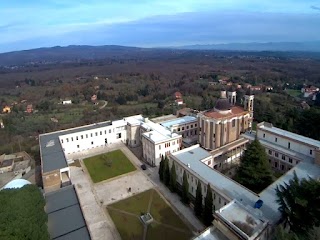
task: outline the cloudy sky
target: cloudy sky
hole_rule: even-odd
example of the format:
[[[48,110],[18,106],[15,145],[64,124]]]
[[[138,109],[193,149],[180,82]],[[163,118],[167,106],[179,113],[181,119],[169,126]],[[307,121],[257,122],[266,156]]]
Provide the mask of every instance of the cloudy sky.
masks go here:
[[[148,47],[159,46],[178,46],[182,45],[242,42],[320,41],[320,0],[203,0],[73,0],[0,0],[0,52],[60,45],[106,45],[110,44]]]

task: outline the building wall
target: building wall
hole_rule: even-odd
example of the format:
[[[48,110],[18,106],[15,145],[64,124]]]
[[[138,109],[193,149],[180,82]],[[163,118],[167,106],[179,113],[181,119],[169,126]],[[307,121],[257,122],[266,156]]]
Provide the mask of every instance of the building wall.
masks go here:
[[[189,193],[195,200],[198,181],[200,181],[201,185],[203,200],[203,205],[207,192],[207,188],[208,182],[203,179],[199,176],[194,175],[194,174],[188,166],[183,165],[176,161],[173,156],[170,156],[169,161],[170,166],[171,168],[174,161],[177,177],[177,182],[181,187],[183,183],[183,175],[184,171],[186,171],[188,183],[189,185]],[[214,189],[212,185],[211,188],[213,199],[213,209],[214,211],[218,209],[219,209],[227,204],[232,200],[230,199],[222,193],[220,193],[218,189]],[[213,161],[212,157],[208,157],[210,158],[204,159],[203,158],[202,162],[208,163]]]
[[[186,124],[178,124],[171,126],[170,130],[171,132],[175,132],[181,134],[183,138],[191,137],[193,136],[197,136],[198,134],[198,123],[197,119],[194,121],[190,122]]]
[[[136,125],[128,125],[127,128],[127,144],[131,147],[136,147],[141,145],[140,128],[140,126]]]
[[[61,145],[67,158],[68,154],[82,151],[97,147],[104,146],[108,144],[120,142],[126,143],[127,137],[126,124],[118,126],[117,124],[116,126],[112,125],[104,127],[89,130],[85,131],[81,131],[71,134],[63,135],[59,137]]]
[[[160,165],[161,157],[180,150],[181,148],[182,141],[182,137],[180,135],[176,137],[168,139],[167,141],[159,142],[160,143],[155,143],[145,136],[143,134],[142,139],[143,158],[152,166],[156,166]]]
[[[228,119],[222,121],[208,118],[204,116],[199,116],[198,122],[199,126],[199,137],[198,139],[200,144],[203,148],[213,150],[217,148],[221,147],[238,139],[239,139],[241,133],[247,131],[249,128],[251,119],[248,114],[241,116]]]
[[[290,138],[286,136],[283,136],[269,132],[269,131],[262,129],[258,127],[257,130],[257,135],[258,139],[264,140],[282,147],[305,155],[311,157],[315,158],[315,152],[316,148],[315,147],[303,142]]]

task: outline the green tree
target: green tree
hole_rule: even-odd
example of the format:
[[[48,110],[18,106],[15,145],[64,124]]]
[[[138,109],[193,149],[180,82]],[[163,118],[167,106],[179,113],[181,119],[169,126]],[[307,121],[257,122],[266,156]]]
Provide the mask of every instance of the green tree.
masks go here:
[[[246,187],[252,190],[252,191],[259,192],[264,189],[271,184],[273,180],[271,168],[264,148],[256,138],[248,147],[245,151],[243,155],[240,160],[240,165],[236,174],[235,179],[240,183]]]
[[[276,229],[273,239],[274,240],[300,240],[297,235],[291,232],[286,232],[283,228],[282,226],[278,226]]]
[[[161,159],[159,166],[159,172],[158,170],[160,181],[163,182],[163,177],[164,173],[163,175],[164,169],[164,161],[165,161],[163,156],[162,154]]]
[[[170,179],[170,190],[173,192],[175,192],[176,188],[176,171],[174,162],[172,162],[171,172]]]
[[[209,184],[207,186],[207,193],[205,199],[204,209],[203,214],[203,219],[204,223],[206,226],[210,226],[212,224],[213,218],[213,200],[211,188]]]
[[[181,199],[183,203],[188,204],[189,204],[190,201],[189,196],[189,186],[187,178],[187,175],[185,171],[184,170],[183,177],[182,192],[182,199]]]
[[[165,159],[164,170],[164,179],[163,177],[165,185],[169,187],[170,183],[170,170],[169,161],[167,157],[166,155]]]
[[[315,227],[319,227],[320,223],[320,182],[312,178],[299,180],[295,171],[294,176],[289,182],[282,185],[278,185],[276,189],[277,201],[280,205],[279,210],[281,212],[286,224],[289,224],[291,230],[299,236],[304,236],[311,231]]]
[[[197,217],[201,217],[203,209],[202,200],[203,197],[202,196],[201,184],[200,181],[198,181],[196,193],[196,196],[194,206],[194,212]]]

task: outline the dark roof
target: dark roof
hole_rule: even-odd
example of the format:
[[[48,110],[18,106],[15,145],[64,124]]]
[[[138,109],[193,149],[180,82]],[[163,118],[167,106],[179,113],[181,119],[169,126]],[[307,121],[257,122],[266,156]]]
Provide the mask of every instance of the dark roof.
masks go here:
[[[56,191],[45,194],[46,204],[45,208],[48,215],[48,229],[51,239],[68,240],[78,239],[85,240],[91,240],[90,235],[86,225],[78,199],[74,188],[72,185],[60,189]]]
[[[221,99],[218,99],[215,105],[215,109],[223,111],[228,110],[232,109],[231,108],[230,104],[228,99],[224,98],[219,98]]]
[[[5,160],[1,163],[3,164],[0,164],[0,167],[6,167],[11,166],[14,160],[12,159],[8,159],[10,160]]]
[[[245,95],[253,95],[252,89],[249,87],[246,91]]]
[[[112,125],[112,122],[108,121],[99,123],[71,129],[45,134],[39,135],[39,143],[41,152],[42,166],[42,170],[44,173],[48,172],[67,167],[68,165],[62,148],[59,140],[59,136],[70,134],[83,131],[94,129],[107,126]]]
[[[236,92],[236,89],[233,85],[229,87],[231,88],[228,89],[229,92]]]

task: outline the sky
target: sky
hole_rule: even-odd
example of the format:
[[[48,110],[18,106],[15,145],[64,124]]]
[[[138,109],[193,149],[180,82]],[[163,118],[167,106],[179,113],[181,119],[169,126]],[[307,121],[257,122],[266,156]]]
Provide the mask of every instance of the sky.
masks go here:
[[[320,41],[320,0],[183,0],[48,0],[0,0],[0,52],[4,52],[42,47],[74,45],[120,45],[150,47],[177,46],[197,44],[231,43],[238,42],[270,42],[293,41]]]

